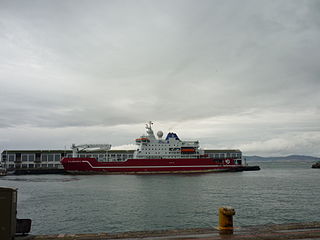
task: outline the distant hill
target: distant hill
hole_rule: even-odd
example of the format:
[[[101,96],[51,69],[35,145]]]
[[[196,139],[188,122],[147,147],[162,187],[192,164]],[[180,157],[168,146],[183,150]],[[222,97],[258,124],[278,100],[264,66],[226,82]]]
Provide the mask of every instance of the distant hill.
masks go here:
[[[270,157],[252,156],[243,156],[245,157],[247,161],[295,161],[293,160],[300,161],[311,161],[313,162],[320,161],[320,158],[311,156],[299,155],[288,155],[290,156],[278,157]]]

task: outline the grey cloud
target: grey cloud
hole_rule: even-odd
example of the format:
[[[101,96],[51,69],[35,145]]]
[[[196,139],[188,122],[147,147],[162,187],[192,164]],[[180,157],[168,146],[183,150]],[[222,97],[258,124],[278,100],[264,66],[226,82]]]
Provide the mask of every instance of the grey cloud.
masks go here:
[[[23,126],[42,129],[85,128],[117,126],[123,124],[134,126],[149,119],[165,122],[193,122],[225,116],[230,119],[247,114],[249,119],[255,119],[254,111],[285,112],[290,116],[293,112],[298,116],[304,116],[304,110],[310,110],[309,119],[317,116],[320,107],[319,86],[320,53],[317,49],[320,36],[319,1],[152,1],[35,1],[29,2],[1,1],[0,6],[0,107],[1,112],[0,127],[4,132],[9,127],[18,129]],[[271,126],[258,119],[254,131],[248,126],[240,126],[233,122],[234,126],[244,129],[241,137],[256,142],[261,140],[258,133],[268,134],[265,140],[277,139],[277,132],[272,131]],[[303,132],[312,130],[315,134],[320,134],[315,120],[292,124],[289,131]],[[272,124],[272,129],[282,129],[284,122]],[[222,134],[221,141],[232,145],[229,139]],[[223,126],[223,132],[233,126]],[[241,143],[235,138],[234,143]],[[115,141],[119,143],[120,135]]]

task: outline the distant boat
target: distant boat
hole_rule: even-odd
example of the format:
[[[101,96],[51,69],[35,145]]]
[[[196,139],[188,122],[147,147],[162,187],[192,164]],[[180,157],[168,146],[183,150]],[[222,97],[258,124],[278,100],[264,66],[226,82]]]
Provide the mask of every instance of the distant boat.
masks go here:
[[[312,165],[312,168],[320,168],[320,161],[316,162],[316,163]]]
[[[0,167],[0,176],[6,176],[7,174],[7,173],[6,169]]]

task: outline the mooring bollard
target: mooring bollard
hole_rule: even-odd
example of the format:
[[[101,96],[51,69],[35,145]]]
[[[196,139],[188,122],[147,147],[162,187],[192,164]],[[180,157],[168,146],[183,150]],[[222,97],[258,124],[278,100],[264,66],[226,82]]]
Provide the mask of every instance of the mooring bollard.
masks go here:
[[[219,230],[225,233],[233,233],[233,215],[235,215],[235,211],[234,208],[230,207],[220,207],[219,210],[219,223],[218,230]]]

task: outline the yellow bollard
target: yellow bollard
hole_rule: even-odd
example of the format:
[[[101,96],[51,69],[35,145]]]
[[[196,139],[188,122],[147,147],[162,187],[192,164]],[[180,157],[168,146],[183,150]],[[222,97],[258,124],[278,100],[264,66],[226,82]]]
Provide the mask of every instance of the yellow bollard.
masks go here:
[[[225,231],[225,230],[229,231],[234,229],[233,226],[233,215],[235,215],[235,211],[234,208],[230,207],[220,207],[219,210],[219,223],[218,230],[220,230]]]

